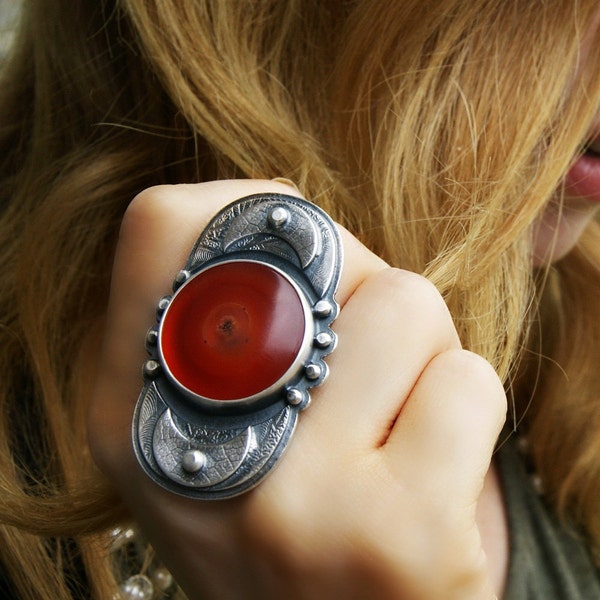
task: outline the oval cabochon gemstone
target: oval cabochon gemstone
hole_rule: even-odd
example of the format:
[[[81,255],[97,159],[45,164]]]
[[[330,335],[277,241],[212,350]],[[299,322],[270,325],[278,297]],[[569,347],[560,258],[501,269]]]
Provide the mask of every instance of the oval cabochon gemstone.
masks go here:
[[[164,314],[161,326],[160,345],[163,360],[172,377],[183,387],[204,398],[223,401],[239,400],[257,394],[275,384],[293,365],[301,350],[305,335],[306,322],[303,304],[297,290],[283,274],[263,263],[247,261],[231,261],[213,266],[194,276],[179,289]]]

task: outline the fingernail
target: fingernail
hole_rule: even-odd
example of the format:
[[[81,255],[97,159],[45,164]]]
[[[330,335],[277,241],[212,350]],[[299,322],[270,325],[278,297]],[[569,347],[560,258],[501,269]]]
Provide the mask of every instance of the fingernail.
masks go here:
[[[277,177],[272,179],[272,181],[281,183],[289,186],[293,188],[298,191],[300,191],[296,185],[293,181],[287,178],[281,177]]]

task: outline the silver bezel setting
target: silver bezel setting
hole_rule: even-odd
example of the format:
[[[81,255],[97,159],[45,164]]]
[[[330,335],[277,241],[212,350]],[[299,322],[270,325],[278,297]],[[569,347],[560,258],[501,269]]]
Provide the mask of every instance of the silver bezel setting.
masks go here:
[[[296,281],[280,268],[265,261],[251,260],[240,257],[232,260],[213,262],[191,274],[187,278],[177,289],[161,316],[158,329],[157,344],[158,357],[165,374],[176,387],[193,402],[210,411],[230,413],[238,409],[245,409],[266,403],[294,381],[300,383],[303,376],[302,370],[311,356],[315,341],[314,320],[312,316],[312,308],[309,304],[306,295]],[[218,266],[224,262],[255,263],[268,266],[285,278],[291,285],[298,296],[302,307],[304,318],[304,333],[300,348],[293,362],[282,376],[270,386],[253,395],[245,397],[223,401],[200,395],[185,387],[172,373],[162,351],[162,340],[163,324],[168,316],[170,306],[176,299],[178,294],[195,278]]]

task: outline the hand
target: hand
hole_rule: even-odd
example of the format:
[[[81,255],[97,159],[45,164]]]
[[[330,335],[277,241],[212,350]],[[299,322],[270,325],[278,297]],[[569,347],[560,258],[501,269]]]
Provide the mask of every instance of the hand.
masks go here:
[[[153,321],[156,301],[168,292],[174,274],[181,268],[199,233],[222,205],[256,192],[298,193],[283,184],[269,181],[226,181],[192,185],[151,187],[133,201],[124,218],[117,250],[101,357],[88,357],[98,365],[98,379],[92,394],[89,423],[91,451],[99,465],[113,481],[150,542],[191,599],[329,599],[478,600],[494,598],[491,577],[475,515],[497,436],[504,421],[506,402],[503,389],[491,366],[478,356],[462,349],[447,308],[433,285],[418,275],[391,268],[342,229],[345,263],[337,299],[342,309],[333,327],[339,338],[337,350],[327,359],[331,373],[324,385],[311,391],[312,405],[301,415],[294,437],[276,469],[255,489],[232,500],[205,502],[179,497],[160,488],[142,473],[133,455],[130,438],[132,411],[142,385],[140,370],[145,358],[143,339]]]

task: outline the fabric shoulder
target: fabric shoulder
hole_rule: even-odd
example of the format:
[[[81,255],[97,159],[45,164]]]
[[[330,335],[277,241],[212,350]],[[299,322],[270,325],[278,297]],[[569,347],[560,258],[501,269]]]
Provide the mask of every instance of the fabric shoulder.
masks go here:
[[[600,572],[593,562],[585,543],[578,534],[562,525],[545,505],[542,495],[537,492],[514,440],[510,439],[498,452],[497,458],[508,515],[510,539],[510,562],[504,600],[600,600]]]

